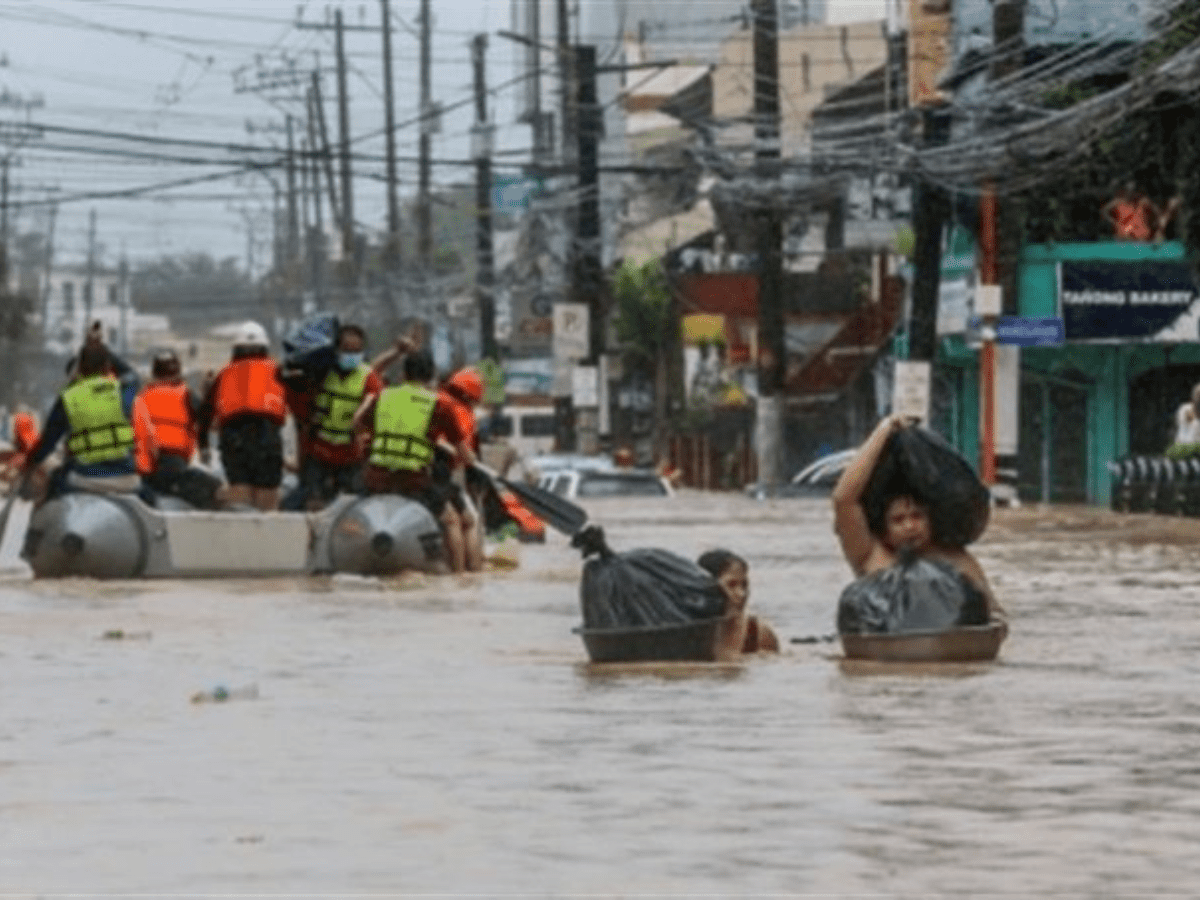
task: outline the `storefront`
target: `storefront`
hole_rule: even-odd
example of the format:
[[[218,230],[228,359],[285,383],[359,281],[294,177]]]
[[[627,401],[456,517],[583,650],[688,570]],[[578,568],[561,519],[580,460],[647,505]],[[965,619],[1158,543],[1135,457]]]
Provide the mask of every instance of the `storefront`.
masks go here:
[[[1015,425],[1015,465],[1018,494],[1025,501],[1109,503],[1112,487],[1106,463],[1131,453],[1159,454],[1171,442],[1174,411],[1200,379],[1200,297],[1181,243],[1103,243],[1034,245],[1024,248],[1019,276],[1019,318],[1008,320],[1010,334],[1023,335],[1006,354],[1015,361],[1012,378],[1002,379],[997,402],[1002,417],[1007,413]],[[951,397],[939,425],[969,458],[979,459],[979,385],[977,341],[969,329],[965,334],[943,336],[939,360]]]

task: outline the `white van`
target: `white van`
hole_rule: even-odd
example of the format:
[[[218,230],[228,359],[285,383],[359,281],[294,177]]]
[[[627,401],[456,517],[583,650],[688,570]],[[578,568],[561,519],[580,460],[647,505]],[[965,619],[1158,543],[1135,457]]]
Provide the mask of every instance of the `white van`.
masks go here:
[[[504,423],[501,427],[508,442],[524,460],[528,460],[536,456],[553,451],[555,446],[555,406],[547,399],[538,398],[538,402],[509,402],[501,409],[500,420]]]

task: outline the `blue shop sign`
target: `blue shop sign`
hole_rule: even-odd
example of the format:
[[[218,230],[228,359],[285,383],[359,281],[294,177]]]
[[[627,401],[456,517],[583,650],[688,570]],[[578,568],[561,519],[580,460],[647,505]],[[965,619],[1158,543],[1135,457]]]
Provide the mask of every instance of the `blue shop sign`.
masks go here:
[[[1056,346],[1064,343],[1064,323],[1061,317],[1030,317],[1002,316],[997,319],[995,330],[997,343],[1020,346]]]
[[[1110,261],[1064,261],[1059,264],[1059,306],[1067,341],[1133,341],[1168,342],[1200,340],[1200,296],[1187,263],[1180,261],[1141,261],[1132,262]]]

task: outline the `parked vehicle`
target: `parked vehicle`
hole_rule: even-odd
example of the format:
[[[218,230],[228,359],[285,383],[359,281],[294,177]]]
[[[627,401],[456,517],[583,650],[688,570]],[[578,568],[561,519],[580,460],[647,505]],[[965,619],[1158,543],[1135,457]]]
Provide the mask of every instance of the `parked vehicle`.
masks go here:
[[[831,493],[839,478],[857,452],[857,448],[851,448],[822,456],[797,472],[788,483],[773,490],[770,495],[778,497],[798,497],[825,496]],[[757,484],[751,484],[744,489],[749,496],[762,497],[768,492]]]
[[[548,453],[555,447],[555,410],[553,405],[527,405],[516,403],[509,403],[502,408],[499,418],[504,422],[503,431],[509,443],[525,460],[529,460],[536,455]]]
[[[651,470],[603,469],[566,469],[543,475],[538,486],[569,499],[579,499],[617,497],[670,497],[675,493],[667,480]]]
[[[838,451],[821,457],[799,471],[790,481],[791,486],[797,488],[810,488],[814,491],[831,491],[842,474],[857,453],[859,448],[851,448],[846,450]]]
[[[581,470],[610,470],[614,468],[614,463],[610,457],[602,455],[590,455],[570,453],[545,453],[523,460],[527,469],[534,471],[539,480],[549,475],[572,469]]]

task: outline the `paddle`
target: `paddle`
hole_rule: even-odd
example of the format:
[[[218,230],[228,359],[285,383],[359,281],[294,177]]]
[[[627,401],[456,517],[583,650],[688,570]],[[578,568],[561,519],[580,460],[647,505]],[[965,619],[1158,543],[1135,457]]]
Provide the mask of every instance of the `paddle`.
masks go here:
[[[473,470],[493,483],[501,485],[516,495],[531,512],[555,529],[568,536],[574,536],[587,522],[587,514],[585,510],[566,499],[547,490],[530,484],[507,480],[480,462],[470,466]]]

